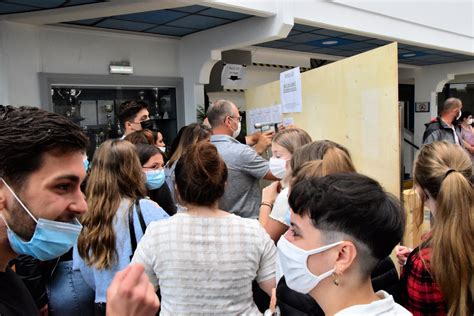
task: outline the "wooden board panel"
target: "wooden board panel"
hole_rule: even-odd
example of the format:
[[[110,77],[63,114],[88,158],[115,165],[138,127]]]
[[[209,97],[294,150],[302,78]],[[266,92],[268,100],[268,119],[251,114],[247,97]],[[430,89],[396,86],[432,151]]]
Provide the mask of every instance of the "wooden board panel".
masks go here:
[[[314,140],[327,139],[340,143],[349,149],[358,171],[374,178],[383,184],[386,190],[400,197],[400,142],[398,102],[398,77],[397,44],[394,43],[302,73],[302,89],[303,109],[301,113],[284,114],[284,117],[293,117],[296,125],[306,130]],[[280,103],[280,93],[279,80],[246,91],[246,110],[275,105]]]

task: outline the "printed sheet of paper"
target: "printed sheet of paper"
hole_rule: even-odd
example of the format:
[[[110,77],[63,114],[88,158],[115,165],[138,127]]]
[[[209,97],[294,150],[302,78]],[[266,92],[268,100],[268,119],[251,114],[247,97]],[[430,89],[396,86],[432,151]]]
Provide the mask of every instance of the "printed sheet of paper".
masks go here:
[[[294,118],[292,117],[286,117],[283,119],[283,123],[285,126],[286,127],[290,125],[294,125]]]
[[[280,73],[280,90],[282,106],[282,112],[287,113],[302,112],[302,97],[301,80],[300,69],[301,68],[297,67],[290,70]]]
[[[268,124],[267,126],[273,125],[274,123],[278,123],[282,122],[282,114],[281,105],[278,104],[274,106],[256,109],[248,111],[247,122],[247,134],[251,134],[261,129],[255,129],[255,123],[261,123]]]

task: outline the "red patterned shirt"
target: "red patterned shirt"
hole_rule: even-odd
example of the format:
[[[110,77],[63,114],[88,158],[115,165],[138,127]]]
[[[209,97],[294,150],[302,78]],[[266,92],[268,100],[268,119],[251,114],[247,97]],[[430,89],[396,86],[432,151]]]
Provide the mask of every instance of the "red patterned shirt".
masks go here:
[[[413,313],[414,316],[423,315],[447,315],[447,305],[439,287],[434,281],[430,273],[430,268],[431,248],[417,248],[410,254],[403,269],[401,279],[401,305]]]

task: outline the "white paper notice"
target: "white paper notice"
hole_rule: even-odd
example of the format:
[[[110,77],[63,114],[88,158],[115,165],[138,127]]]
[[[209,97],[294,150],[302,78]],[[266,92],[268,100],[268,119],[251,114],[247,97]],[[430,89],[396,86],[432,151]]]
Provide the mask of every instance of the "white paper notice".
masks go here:
[[[280,73],[280,86],[282,106],[282,112],[285,113],[302,112],[302,99],[301,80],[300,69],[301,68],[297,67],[290,70]]]
[[[294,118],[292,117],[286,117],[283,119],[283,123],[286,127],[290,125],[294,125]]]
[[[261,129],[255,129],[255,124],[260,123],[267,124],[265,127],[278,123],[282,122],[282,118],[281,105],[280,104],[274,106],[262,108],[251,110],[249,110],[247,118],[247,134],[251,134]]]

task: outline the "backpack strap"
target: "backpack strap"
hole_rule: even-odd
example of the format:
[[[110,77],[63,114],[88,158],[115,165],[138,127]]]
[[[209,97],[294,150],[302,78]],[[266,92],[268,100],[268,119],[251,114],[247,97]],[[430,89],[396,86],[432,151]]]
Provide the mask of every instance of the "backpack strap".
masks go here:
[[[141,210],[140,204],[138,198],[135,202],[137,213],[139,220],[143,235],[145,233],[147,226],[143,217]]]
[[[134,225],[133,212],[133,205],[137,206],[135,207],[140,224],[143,235],[145,232],[147,227],[141,211],[140,203],[138,198],[135,202],[132,202],[128,210],[129,224],[129,230],[130,234],[131,246],[132,253],[130,257],[130,262],[132,258],[137,246],[137,242]]]

